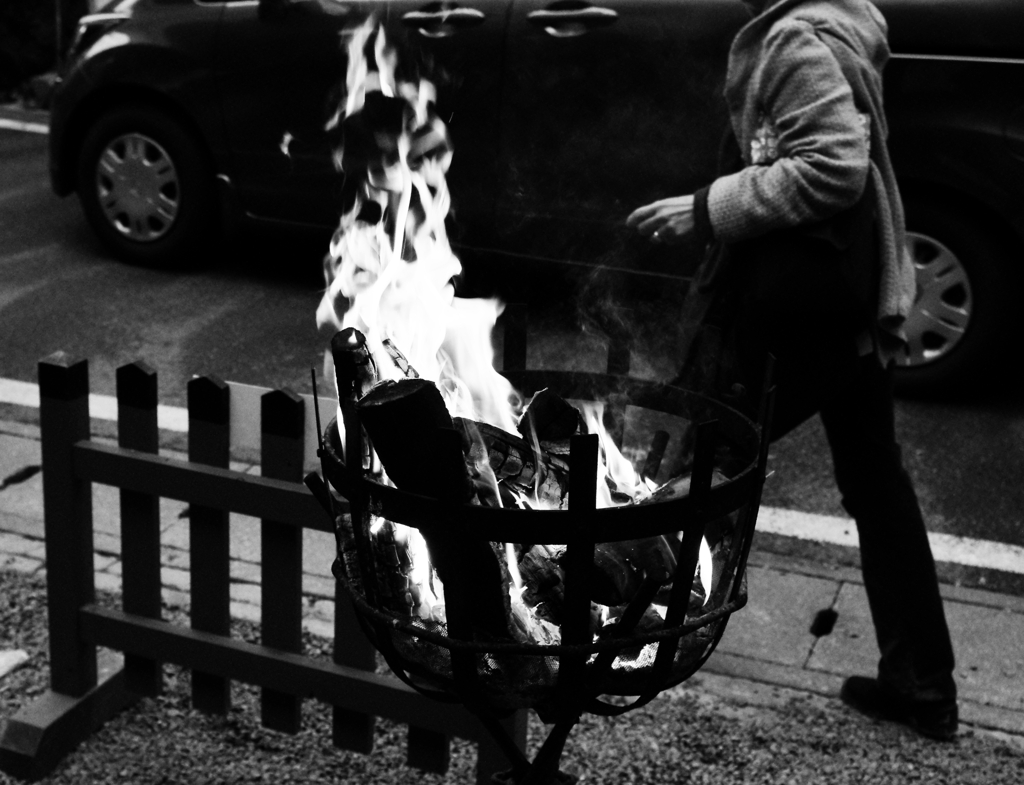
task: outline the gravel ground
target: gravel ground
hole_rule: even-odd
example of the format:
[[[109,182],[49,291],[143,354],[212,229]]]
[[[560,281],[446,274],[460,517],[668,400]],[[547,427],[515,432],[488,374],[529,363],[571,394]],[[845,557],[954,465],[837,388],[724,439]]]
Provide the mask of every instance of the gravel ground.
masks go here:
[[[693,680],[669,692],[645,708],[618,718],[585,717],[568,742],[562,768],[580,774],[582,783],[708,784],[765,783],[933,783],[998,785],[1024,782],[1024,747],[1019,740],[965,732],[952,744],[926,742],[900,726],[866,720],[847,710],[836,700],[699,674]],[[267,783],[430,785],[474,782],[475,751],[468,743],[453,742],[451,768],[446,776],[424,774],[404,766],[404,729],[380,720],[374,754],[367,756],[337,750],[330,745],[330,708],[307,702],[303,731],[292,738],[260,727],[257,690],[239,684],[233,689],[234,707],[228,717],[208,717],[190,709],[188,673],[168,666],[164,696],[142,700],[107,723],[43,782],[53,785]],[[0,649],[22,648],[31,655],[29,662],[0,681],[0,717],[7,717],[45,690],[47,681],[45,586],[41,581],[0,570]],[[308,636],[307,653],[327,653],[329,642]],[[234,633],[249,640],[258,639],[258,627],[239,623]],[[530,731],[531,747],[543,740],[544,727],[532,719]],[[167,609],[168,620],[186,621],[181,610]],[[15,782],[0,773],[0,784]]]

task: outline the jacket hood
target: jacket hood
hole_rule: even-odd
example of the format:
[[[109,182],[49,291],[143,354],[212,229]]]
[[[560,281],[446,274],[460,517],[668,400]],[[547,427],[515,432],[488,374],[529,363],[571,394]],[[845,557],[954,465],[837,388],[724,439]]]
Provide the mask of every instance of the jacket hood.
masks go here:
[[[879,71],[889,58],[889,49],[887,41],[888,28],[884,18],[879,10],[868,0],[764,0],[763,10],[748,23],[738,36],[759,35],[765,32],[782,17],[796,18],[807,22],[818,28],[823,28],[842,39],[855,52]]]

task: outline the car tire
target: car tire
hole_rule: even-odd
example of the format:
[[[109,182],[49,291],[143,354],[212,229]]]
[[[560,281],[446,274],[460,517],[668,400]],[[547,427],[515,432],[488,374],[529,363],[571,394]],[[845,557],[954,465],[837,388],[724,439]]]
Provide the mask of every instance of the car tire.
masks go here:
[[[77,173],[78,195],[88,221],[107,246],[122,260],[143,266],[182,269],[197,266],[207,259],[220,215],[213,171],[196,136],[168,112],[147,105],[131,105],[105,112],[89,129],[82,144]]]
[[[895,377],[896,392],[905,396],[932,397],[970,392],[972,387],[989,376],[1001,346],[1007,339],[1012,291],[1005,251],[992,228],[984,221],[955,207],[930,201],[908,201],[906,207],[908,243],[917,273],[917,288],[914,307],[904,326],[909,340],[904,355],[898,359]]]

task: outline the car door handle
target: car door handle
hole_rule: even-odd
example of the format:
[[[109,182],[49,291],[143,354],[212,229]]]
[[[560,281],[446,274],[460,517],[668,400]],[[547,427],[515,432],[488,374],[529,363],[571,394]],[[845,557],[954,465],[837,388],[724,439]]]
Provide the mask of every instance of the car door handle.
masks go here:
[[[573,37],[581,35],[592,29],[607,26],[618,20],[618,14],[613,9],[595,6],[570,8],[558,7],[563,3],[557,2],[547,8],[529,13],[526,17],[531,23],[543,27],[546,33],[554,37]]]
[[[403,25],[416,28],[421,35],[430,38],[443,38],[452,36],[460,29],[468,28],[481,24],[485,19],[485,14],[476,9],[459,7],[443,8],[436,8],[440,4],[432,3],[423,10],[407,12],[402,17]]]

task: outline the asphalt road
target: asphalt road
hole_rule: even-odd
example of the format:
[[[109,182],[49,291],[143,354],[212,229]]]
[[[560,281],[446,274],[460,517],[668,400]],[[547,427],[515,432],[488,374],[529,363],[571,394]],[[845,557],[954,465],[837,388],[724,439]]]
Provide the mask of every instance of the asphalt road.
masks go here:
[[[320,368],[322,347],[315,328],[314,312],[320,296],[320,242],[247,233],[225,246],[214,269],[182,274],[128,267],[111,258],[92,235],[74,198],[61,199],[50,193],[46,171],[46,136],[0,130],[0,377],[34,382],[37,360],[59,349],[89,359],[92,391],[113,394],[115,369],[142,357],[158,370],[162,403],[185,405],[184,386],[193,373],[213,373],[226,380],[309,391],[309,367]],[[1010,377],[980,386],[968,399],[951,402],[900,401],[897,408],[897,426],[930,530],[1024,546],[1024,386]],[[823,432],[816,418],[773,446],[764,502],[769,505],[832,515],[845,515],[831,480],[831,463]],[[578,359],[597,344],[570,336],[559,307],[541,316],[539,323],[553,325],[544,343],[547,358]],[[654,375],[671,357],[641,358],[634,366]]]

